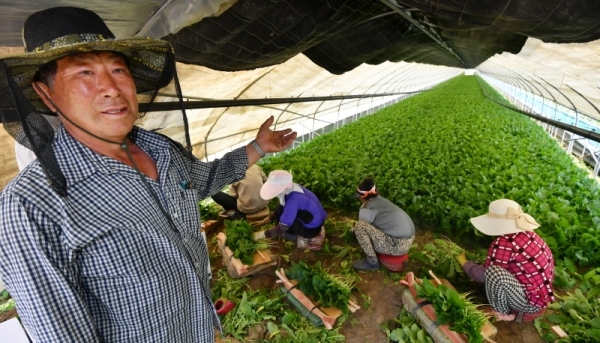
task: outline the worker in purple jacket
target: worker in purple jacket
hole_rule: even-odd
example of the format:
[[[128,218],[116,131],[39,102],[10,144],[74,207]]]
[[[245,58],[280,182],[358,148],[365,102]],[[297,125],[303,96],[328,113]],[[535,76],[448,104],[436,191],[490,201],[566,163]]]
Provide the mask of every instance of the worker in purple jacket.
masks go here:
[[[293,177],[289,172],[282,170],[274,170],[269,174],[267,182],[261,188],[260,194],[263,199],[268,200],[278,197],[280,204],[271,215],[271,220],[279,223],[276,226],[267,230],[254,233],[254,239],[257,240],[274,237],[280,235],[285,239],[290,240],[296,240],[297,235],[309,239],[315,237],[320,234],[320,230],[328,216],[317,197],[308,189],[300,185],[293,182]]]

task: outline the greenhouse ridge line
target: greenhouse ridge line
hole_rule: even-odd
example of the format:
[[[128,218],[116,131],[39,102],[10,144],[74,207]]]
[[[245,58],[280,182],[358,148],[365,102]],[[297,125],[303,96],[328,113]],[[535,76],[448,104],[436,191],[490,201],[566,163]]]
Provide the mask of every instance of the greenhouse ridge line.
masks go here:
[[[254,106],[277,104],[299,103],[306,102],[326,101],[341,100],[363,98],[369,98],[413,94],[423,92],[422,91],[390,93],[354,95],[331,96],[309,97],[266,98],[249,99],[214,100],[198,101],[184,101],[184,107],[186,110],[195,109],[218,108],[229,107]],[[171,111],[182,108],[180,102],[158,102],[153,104],[153,111]],[[139,108],[139,112],[150,112],[147,106],[140,104]]]

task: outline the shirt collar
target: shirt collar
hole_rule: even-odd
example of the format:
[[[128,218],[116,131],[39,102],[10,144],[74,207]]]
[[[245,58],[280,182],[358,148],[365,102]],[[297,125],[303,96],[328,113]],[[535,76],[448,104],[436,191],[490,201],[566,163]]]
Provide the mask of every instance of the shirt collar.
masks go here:
[[[89,177],[96,172],[107,174],[122,172],[127,173],[138,174],[133,169],[114,159],[94,152],[89,148],[74,138],[65,130],[63,126],[60,126],[55,136],[54,143],[54,150],[58,164],[66,179],[67,183],[67,188]],[[168,139],[152,132],[147,131],[138,127],[134,127],[128,137],[156,160],[159,155],[169,149],[169,144]]]

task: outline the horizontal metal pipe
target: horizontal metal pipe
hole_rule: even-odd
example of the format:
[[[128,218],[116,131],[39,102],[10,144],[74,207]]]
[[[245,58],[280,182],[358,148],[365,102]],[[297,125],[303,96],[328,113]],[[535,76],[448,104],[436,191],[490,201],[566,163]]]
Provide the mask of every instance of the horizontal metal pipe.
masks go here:
[[[310,97],[298,97],[276,98],[244,99],[217,100],[195,101],[184,101],[183,104],[186,110],[195,109],[218,108],[249,106],[256,106],[274,104],[281,104],[339,100],[363,98],[368,98],[400,95],[418,93],[423,91],[416,91],[414,92],[386,93],[378,94],[349,95]],[[152,111],[166,111],[181,110],[181,104],[178,102],[153,102],[151,108]],[[149,112],[149,106],[146,104],[139,104],[139,112]]]

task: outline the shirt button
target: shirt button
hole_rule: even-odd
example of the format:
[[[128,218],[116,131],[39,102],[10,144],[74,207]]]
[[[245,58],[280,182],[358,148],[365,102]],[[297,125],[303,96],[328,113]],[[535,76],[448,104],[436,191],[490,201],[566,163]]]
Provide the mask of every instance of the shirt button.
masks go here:
[[[200,264],[201,263],[195,263],[196,268],[200,269],[199,268],[201,267]]]
[[[178,218],[178,214],[179,213],[176,212],[172,213],[173,218]]]

